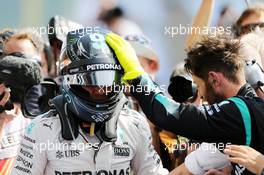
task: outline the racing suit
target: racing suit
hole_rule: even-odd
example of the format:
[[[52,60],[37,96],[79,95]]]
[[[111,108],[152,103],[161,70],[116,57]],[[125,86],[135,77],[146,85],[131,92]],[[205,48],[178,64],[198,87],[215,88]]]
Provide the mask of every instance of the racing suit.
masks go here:
[[[96,136],[91,137],[80,129],[78,137],[74,140],[64,140],[61,135],[61,125],[59,117],[56,111],[50,111],[34,119],[29,125],[25,135],[13,170],[11,174],[14,175],[22,175],[27,174],[40,175],[44,174],[49,175],[128,175],[132,171],[136,174],[142,175],[155,174],[168,174],[167,170],[163,168],[162,164],[158,155],[155,151],[151,143],[152,139],[148,124],[145,118],[141,116],[136,112],[126,108],[124,108],[120,113],[117,126],[117,139],[114,143],[110,142],[101,142]]]
[[[142,75],[137,78],[130,81],[129,84],[138,90],[132,91],[132,95],[137,99],[149,120],[159,127],[194,140],[203,142],[224,143],[224,144],[228,143],[244,145],[247,143],[251,147],[259,151],[263,154],[264,152],[264,135],[263,137],[264,129],[264,100],[254,96],[254,90],[246,83],[240,90],[236,96],[243,101],[244,101],[250,113],[249,122],[244,122],[244,116],[241,112],[240,106],[238,106],[232,101],[228,99],[216,104],[209,105],[205,105],[198,107],[192,104],[180,104],[164,96],[161,92],[156,84],[146,75]],[[236,166],[234,169],[237,174],[249,174],[249,172],[244,170],[245,168]],[[248,94],[242,96],[239,94]]]
[[[21,139],[24,134],[25,129],[30,121],[29,119],[25,119],[23,115],[18,115],[4,126],[2,133],[2,135],[0,138],[0,174],[2,175],[6,175],[10,174],[10,172],[14,163],[15,158],[17,154]]]

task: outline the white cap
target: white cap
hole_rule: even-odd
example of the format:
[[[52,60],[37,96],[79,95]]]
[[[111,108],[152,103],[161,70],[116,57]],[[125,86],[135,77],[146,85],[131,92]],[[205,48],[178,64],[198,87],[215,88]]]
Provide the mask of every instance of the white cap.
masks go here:
[[[206,171],[210,169],[221,169],[225,167],[230,166],[231,164],[228,158],[228,156],[220,152],[216,146],[216,145],[208,143],[203,142],[198,149],[197,149],[191,153],[185,158],[185,162],[184,162],[186,167],[192,174],[199,175],[205,174]]]
[[[142,35],[127,35],[126,37],[125,35],[125,40],[127,40],[131,45],[134,49],[137,55],[137,56],[141,56],[151,60],[157,61],[158,63],[158,57],[156,53],[152,47],[150,42],[147,38]]]
[[[246,81],[254,88],[261,86],[264,84],[264,73],[260,66],[259,65],[256,61],[257,60],[249,60],[251,61],[246,61],[245,72]]]

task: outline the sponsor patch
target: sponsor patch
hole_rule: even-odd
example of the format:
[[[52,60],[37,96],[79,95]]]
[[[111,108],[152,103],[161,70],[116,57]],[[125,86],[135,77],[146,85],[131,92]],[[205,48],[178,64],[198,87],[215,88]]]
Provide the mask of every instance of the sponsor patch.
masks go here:
[[[130,148],[124,148],[118,147],[114,147],[114,155],[117,156],[123,156],[128,157],[130,154]]]
[[[31,171],[29,169],[16,165],[18,166],[13,167],[18,170],[26,173],[31,174]]]
[[[46,127],[50,129],[51,131],[52,129],[53,122],[49,122],[51,123],[43,123],[43,127]]]
[[[35,123],[30,123],[26,130],[27,135],[28,134],[31,134],[32,132],[32,130],[35,125]]]
[[[32,168],[33,164],[33,163],[29,161],[18,155],[17,158],[17,162],[21,162],[26,168]]]
[[[79,150],[65,150],[61,151],[59,149],[56,153],[56,158],[60,159],[66,157],[66,158],[71,157],[76,157],[80,156],[81,151]]]
[[[36,143],[37,142],[33,139],[27,136],[24,136],[24,139],[32,143]]]
[[[33,154],[28,151],[25,150],[21,148],[20,151],[21,155],[22,153],[24,157],[27,157],[31,159],[33,158]]]
[[[93,70],[91,71],[98,70],[122,70],[121,65],[113,64],[112,64],[108,63],[110,64],[97,64],[87,65],[87,71]]]
[[[106,170],[90,171],[81,171],[71,172],[67,172],[55,171],[55,175],[129,175],[130,173],[130,167],[129,167],[125,169],[124,168],[120,169]]]
[[[2,148],[6,148],[11,147],[17,145],[19,145],[21,140],[21,136],[22,136],[21,132],[16,132],[14,133],[13,133],[9,135],[4,135],[0,141],[1,147]]]

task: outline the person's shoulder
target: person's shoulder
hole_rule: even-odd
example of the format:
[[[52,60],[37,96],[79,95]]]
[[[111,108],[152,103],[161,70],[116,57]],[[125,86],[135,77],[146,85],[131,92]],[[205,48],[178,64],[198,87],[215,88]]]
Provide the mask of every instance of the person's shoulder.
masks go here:
[[[134,110],[127,107],[124,107],[120,113],[119,118],[119,125],[125,125],[125,127],[131,129],[131,130],[135,129],[137,130],[141,130],[145,128],[149,128],[149,126],[146,117],[142,115],[138,112]]]
[[[209,116],[214,116],[219,114],[223,114],[234,113],[239,112],[234,102],[229,99],[228,99],[223,100],[223,101],[211,104],[204,104],[198,107],[199,110]]]
[[[237,96],[242,99],[246,102],[250,104],[251,104],[255,105],[253,104],[259,104],[264,106],[264,99],[260,97],[257,96],[249,97]]]
[[[55,130],[59,130],[60,128],[60,122],[59,117],[56,111],[55,110],[51,110],[47,112],[38,116],[31,120],[31,121],[28,126],[26,130],[26,134],[31,134],[32,132],[37,133],[41,132],[41,133],[45,132],[46,133],[54,132]]]
[[[145,116],[141,114],[137,111],[129,108],[128,107],[124,107],[121,111],[120,114],[119,118],[121,119],[119,120],[132,121],[139,121],[137,122],[144,121],[142,122],[147,121]]]
[[[124,108],[121,112],[119,117],[118,124],[117,129],[118,127],[118,131],[122,131],[120,134],[124,136],[127,141],[133,146],[135,150],[141,149],[141,147],[148,146],[152,139],[150,128],[150,127],[145,116],[142,115],[136,111],[128,108]],[[144,143],[141,142],[143,141]]]
[[[54,121],[59,119],[59,118],[56,111],[55,110],[51,110],[47,112],[40,115],[39,115],[33,119],[32,118],[31,122],[40,123],[44,122],[45,121]]]

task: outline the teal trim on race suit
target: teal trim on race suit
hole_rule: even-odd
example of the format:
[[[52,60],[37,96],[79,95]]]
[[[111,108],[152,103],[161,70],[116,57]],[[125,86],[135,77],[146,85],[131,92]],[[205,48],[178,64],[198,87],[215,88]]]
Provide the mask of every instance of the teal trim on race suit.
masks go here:
[[[173,103],[172,104],[171,99],[168,98],[161,94],[157,94],[155,97],[155,99],[159,101],[164,107],[168,113],[174,116],[178,116],[175,114],[178,112],[179,104],[177,103]]]
[[[243,119],[244,124],[245,128],[246,136],[246,145],[249,146],[251,142],[251,135],[252,137],[251,128],[251,120],[250,113],[246,104],[243,100],[237,97],[233,97],[228,99],[233,102],[238,108],[240,112]]]

